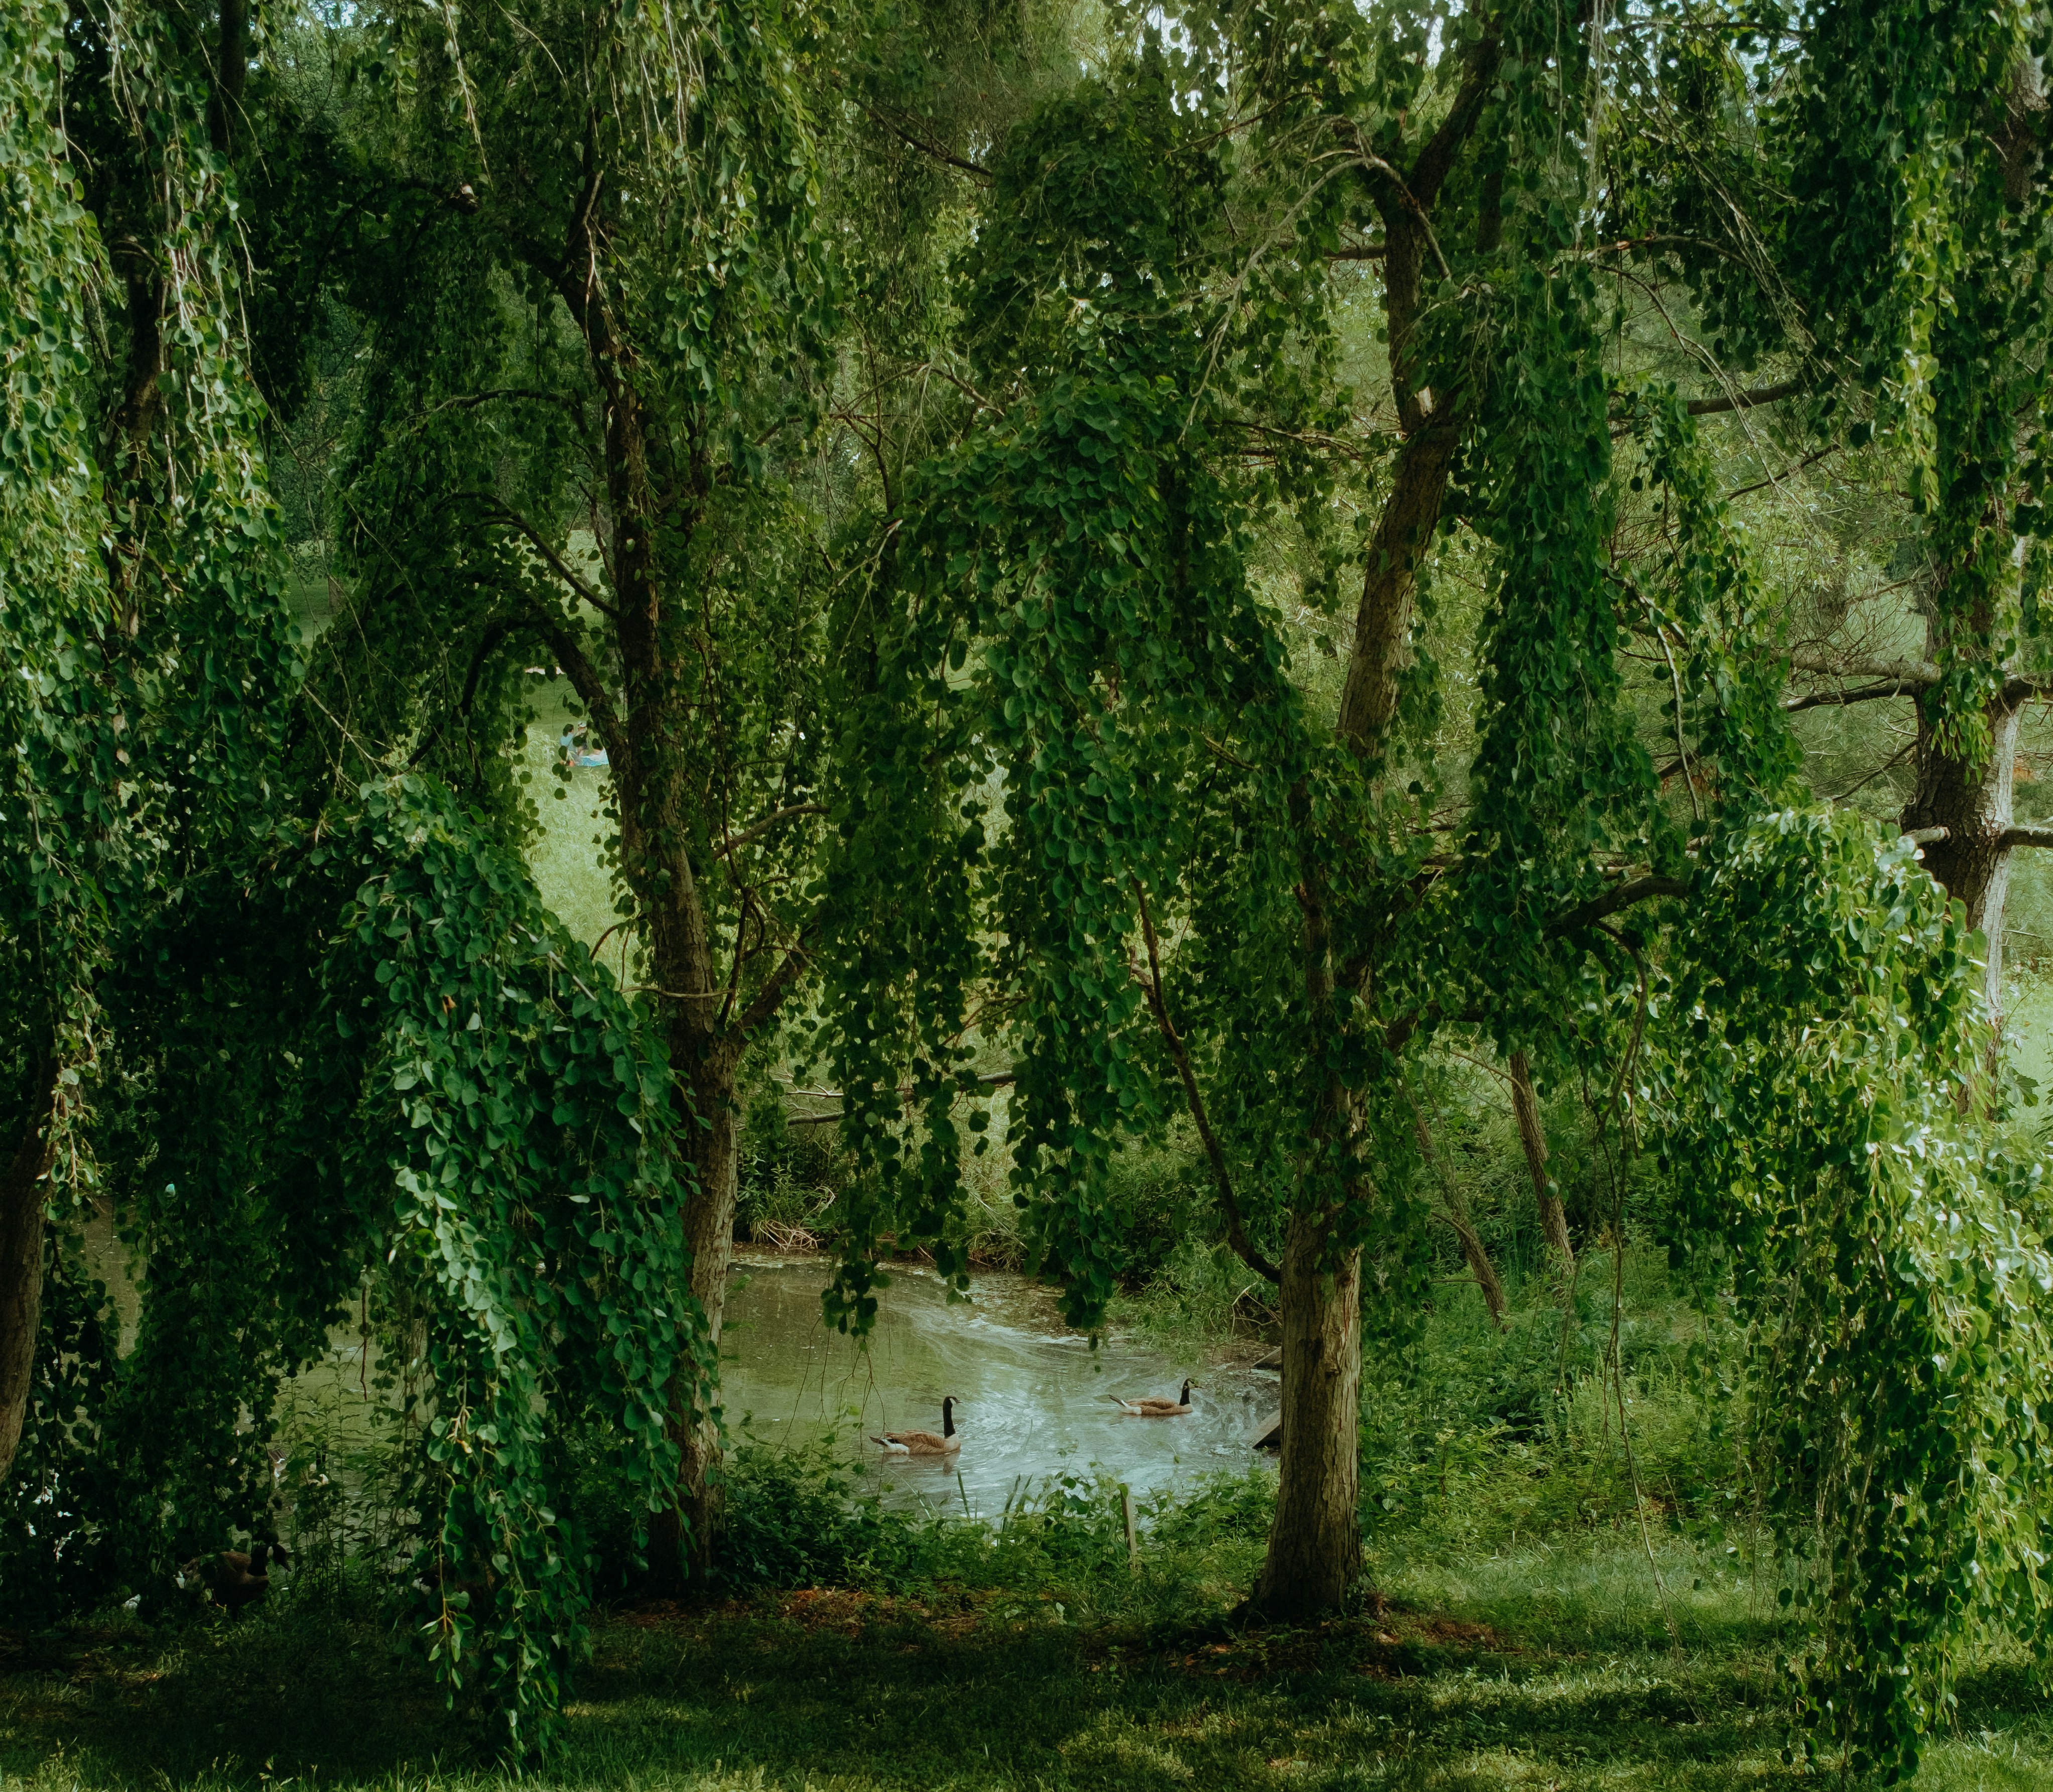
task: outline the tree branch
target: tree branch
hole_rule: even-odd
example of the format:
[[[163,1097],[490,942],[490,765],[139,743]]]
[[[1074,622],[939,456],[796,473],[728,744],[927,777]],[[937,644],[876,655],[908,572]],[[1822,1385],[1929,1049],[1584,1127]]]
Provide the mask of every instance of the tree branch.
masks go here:
[[[780,808],[738,834],[728,839],[709,855],[714,859],[725,857],[740,849],[785,819],[804,815],[822,815],[827,812],[826,805],[817,803],[806,803]]]
[[[1584,929],[1615,913],[1642,902],[1662,897],[1682,897],[1689,892],[1686,881],[1660,874],[1650,874],[1622,883],[1548,924],[1545,932],[1552,937]]]
[[[1507,1303],[1502,1284],[1474,1226],[1465,1200],[1435,1149],[1423,1113],[1407,1087],[1405,1092],[1414,1114],[1415,1139],[1441,1184],[1447,1212],[1435,1215],[1456,1232],[1474,1280],[1482,1293],[1494,1322],[1500,1333],[1506,1330],[1505,1316]]]
[[[1701,416],[1729,412],[1771,403],[1795,395],[1802,390],[1802,383],[1794,379],[1720,398],[1688,401],[1686,409],[1691,416]]]
[[[1942,675],[1937,665],[1928,661],[1890,661],[1859,658],[1836,660],[1823,654],[1799,653],[1791,655],[1793,669],[1834,677],[1859,677],[1900,685],[1906,690],[1921,690],[1940,683]]]
[[[1776,484],[1838,451],[1841,444],[1833,443],[1810,454],[1782,471],[1726,493],[1724,498],[1727,501]]]
[[[525,606],[526,613],[548,644],[556,662],[565,671],[606,744],[610,761],[616,768],[626,764],[632,748],[613,706],[610,694],[569,627],[544,605],[531,598]]]
[[[1918,695],[1919,687],[1910,686],[1900,680],[1849,690],[1816,692],[1798,698],[1785,699],[1782,706],[1785,713],[1793,713],[1821,706],[1843,706],[1872,700]]]
[[[991,170],[979,163],[958,157],[928,141],[924,140],[867,103],[858,100],[858,107],[870,118],[914,150],[989,183],[995,179]]]
[[[2022,847],[2053,849],[2053,827],[2027,824],[2016,824],[2006,828],[1999,839],[1999,846],[2004,848]]]
[[[524,611],[494,618],[487,623],[473,654],[461,698],[453,713],[459,717],[469,715],[485,663],[493,652],[520,630],[535,627],[533,618]],[[425,735],[408,760],[409,767],[417,767],[444,731],[438,726]]]
[[[445,502],[468,499],[478,503],[491,513],[485,520],[498,521],[513,529],[527,538],[556,573],[583,601],[617,623],[620,614],[576,574],[571,571],[541,535],[523,517],[481,493],[459,491]]]
[[[815,927],[811,925],[802,932],[799,942],[792,945],[742,1014],[736,1028],[744,1037],[750,1036],[772,1019],[782,1003],[811,962],[807,942]]]
[[[1434,203],[1474,125],[1497,73],[1502,41],[1494,28],[1486,35],[1474,41],[1462,81],[1447,116],[1413,164],[1407,187],[1416,204],[1430,206]]]
[[[1210,1124],[1186,1047],[1168,1016],[1162,988],[1158,942],[1144,889],[1137,878],[1133,882],[1148,960],[1150,980],[1142,988],[1183,1081],[1191,1114],[1212,1168],[1231,1245],[1246,1265],[1270,1282],[1281,1285],[1280,1271],[1255,1248],[1249,1237],[1234,1193],[1230,1169],[1223,1149]]]

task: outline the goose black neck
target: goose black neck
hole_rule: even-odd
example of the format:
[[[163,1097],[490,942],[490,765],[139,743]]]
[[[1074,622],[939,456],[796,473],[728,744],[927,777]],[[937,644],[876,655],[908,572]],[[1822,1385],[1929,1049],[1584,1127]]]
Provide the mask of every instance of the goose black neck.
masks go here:
[[[950,1397],[944,1400],[944,1428],[943,1435],[944,1438],[952,1436],[954,1433],[952,1415],[953,1397]]]
[[[1191,1385],[1187,1379],[1183,1385],[1178,1403],[1187,1406],[1189,1403]]]

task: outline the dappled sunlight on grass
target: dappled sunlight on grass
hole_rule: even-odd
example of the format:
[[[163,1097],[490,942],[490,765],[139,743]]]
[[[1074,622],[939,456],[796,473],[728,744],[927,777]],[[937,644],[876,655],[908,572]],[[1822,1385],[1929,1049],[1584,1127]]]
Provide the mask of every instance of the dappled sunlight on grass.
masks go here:
[[[1219,1590],[1227,1577],[1157,1551],[1139,1577],[1092,1567],[1058,1590],[937,1586],[918,1597],[843,1589],[764,1593],[711,1610],[625,1610],[603,1625],[567,1714],[566,1749],[529,1782],[544,1787],[724,1792],[729,1788],[1087,1787],[1149,1792],[1184,1787],[1714,1789],[1795,1785],[1805,1778],[1783,1763],[1784,1700],[1772,1667],[1778,1637],[1757,1625],[1732,1575],[1704,1579],[1694,1553],[1672,1540],[1659,1553],[1686,1633],[1682,1649],[1669,1645],[1643,1555],[1600,1535],[1580,1550],[1543,1550],[1386,1575],[1387,1608],[1302,1629],[1242,1629]],[[503,1786],[477,1733],[440,1710],[426,1680],[376,1622],[324,1617],[313,1603],[155,1637],[132,1627],[14,1654],[0,1700],[0,1766],[11,1792],[92,1792],[319,1780],[351,1792]],[[1967,1678],[1960,1731],[1935,1745],[1921,1785],[1958,1792],[2053,1786],[2053,1725],[2022,1669],[2003,1662]]]

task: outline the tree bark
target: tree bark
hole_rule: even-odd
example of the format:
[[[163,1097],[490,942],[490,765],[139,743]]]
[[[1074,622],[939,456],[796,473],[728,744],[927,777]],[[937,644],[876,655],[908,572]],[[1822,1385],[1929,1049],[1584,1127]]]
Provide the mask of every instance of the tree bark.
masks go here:
[[[736,1076],[740,1055],[733,1041],[721,1041],[709,1055],[693,1089],[701,1132],[694,1164],[701,1184],[686,1214],[686,1241],[692,1255],[691,1287],[705,1315],[711,1346],[717,1359],[731,1267],[737,1192],[739,1119]],[[712,1543],[721,1527],[723,1504],[718,1473],[721,1455],[718,1428],[709,1414],[691,1420],[673,1399],[671,1422],[680,1428],[683,1458],[681,1509],[689,1535],[683,1540],[690,1575],[702,1579],[711,1572]]]
[[[1468,401],[1460,391],[1431,392],[1419,383],[1415,332],[1425,265],[1441,260],[1428,215],[1479,112],[1498,61],[1496,39],[1491,36],[1473,45],[1456,102],[1403,180],[1372,162],[1358,135],[1355,143],[1385,226],[1384,290],[1392,389],[1404,439],[1370,548],[1336,726],[1337,738],[1357,760],[1372,765],[1397,711],[1419,573],[1441,513]],[[1253,1609],[1278,1619],[1297,1619],[1333,1608],[1354,1589],[1362,1571],[1358,1513],[1360,1256],[1358,1249],[1334,1264],[1324,1262],[1329,1220],[1323,1198],[1302,1193],[1292,1216],[1279,1290],[1286,1362],[1278,1503]],[[1290,793],[1291,819],[1300,835],[1305,993],[1315,1025],[1337,1026],[1337,952],[1322,856],[1313,837],[1310,795],[1301,785]],[[1325,1079],[1313,1129],[1317,1154],[1351,1155],[1361,1129],[1361,1094],[1336,1073]],[[1353,995],[1367,1003],[1373,984],[1374,941],[1341,941],[1337,959]]]
[[[1262,1616],[1274,1621],[1299,1622],[1328,1613],[1343,1602],[1360,1582],[1362,1569],[1358,1511],[1360,1345],[1360,1254],[1358,1249],[1327,1263],[1325,1228],[1310,1216],[1293,1216],[1282,1267],[1282,1448],[1277,1502],[1264,1566],[1250,1605]]]
[[[1522,1048],[1511,1055],[1509,1070],[1513,1107],[1520,1136],[1535,1191],[1541,1228],[1551,1248],[1568,1264],[1572,1265],[1574,1256],[1562,1204],[1546,1169],[1549,1153],[1535,1090],[1531,1081],[1529,1055]]]
[[[690,746],[695,692],[684,669],[702,662],[705,645],[691,631],[686,603],[669,584],[705,512],[712,477],[699,446],[673,434],[636,381],[634,345],[621,335],[604,279],[610,246],[600,210],[602,172],[595,138],[587,143],[586,179],[560,258],[539,257],[583,336],[604,400],[604,467],[611,521],[612,618],[620,670],[619,702],[568,631],[558,627],[552,640],[606,745],[618,802],[622,871],[634,896],[664,1016],[673,1075],[693,1104],[684,1151],[695,1179],[683,1219],[691,1291],[703,1311],[716,1362],[732,1258],[737,1189],[740,1067],[749,1039],[771,1021],[807,961],[803,944],[787,948],[775,970],[748,992],[748,914],[736,914],[725,977],[705,881],[721,848],[695,866],[691,843],[701,836],[705,792],[718,785],[720,768]],[[719,1429],[709,1414],[696,1410],[688,1376],[672,1384],[669,1426],[682,1456],[678,1506],[652,1520],[649,1567],[655,1590],[675,1594],[709,1573],[721,1517]]]
[[[55,1109],[59,1067],[54,1051],[44,1047],[31,1066],[29,1104],[13,1152],[0,1166],[0,1484],[5,1484],[18,1448],[30,1395],[43,1288],[43,1252],[48,1194],[46,1181],[56,1144]]]
[[[2024,698],[2006,690],[1984,712],[1992,743],[1989,759],[1980,766],[1940,751],[1922,701],[1918,708],[1917,787],[1900,819],[1905,831],[1944,827],[1947,837],[1923,847],[1925,867],[1949,894],[1965,904],[1969,927],[1984,933],[1986,942],[1985,996],[2000,1032],[2001,1022],[2003,929],[2012,849],[2004,839],[2014,819],[2014,760]]]

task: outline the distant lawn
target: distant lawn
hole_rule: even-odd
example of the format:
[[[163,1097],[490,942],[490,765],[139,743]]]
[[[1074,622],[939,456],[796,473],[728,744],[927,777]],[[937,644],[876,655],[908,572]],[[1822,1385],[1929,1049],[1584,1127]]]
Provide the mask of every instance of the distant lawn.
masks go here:
[[[645,1789],[1107,1788],[1301,1787],[1718,1789],[1821,1782],[1784,1766],[1776,1645],[1739,1577],[1706,1579],[1679,1542],[1662,1563],[1683,1647],[1673,1647],[1642,1555],[1607,1537],[1593,1546],[1477,1562],[1460,1576],[1385,1566],[1390,1608],[1302,1631],[1239,1631],[1224,1615],[1259,1553],[1244,1542],[1055,1590],[928,1588],[918,1598],[847,1590],[765,1593],[711,1612],[619,1612],[604,1625],[568,1714],[568,1747],[528,1784]],[[327,1619],[309,1600],[234,1625],[210,1623],[175,1634],[88,1629],[0,1642],[0,1773],[10,1792],[316,1782],[342,1791],[512,1786],[377,1623]],[[1998,1660],[1967,1678],[1958,1732],[1935,1746],[1918,1784],[1942,1789],[2053,1788],[2053,1719],[2018,1668]]]

